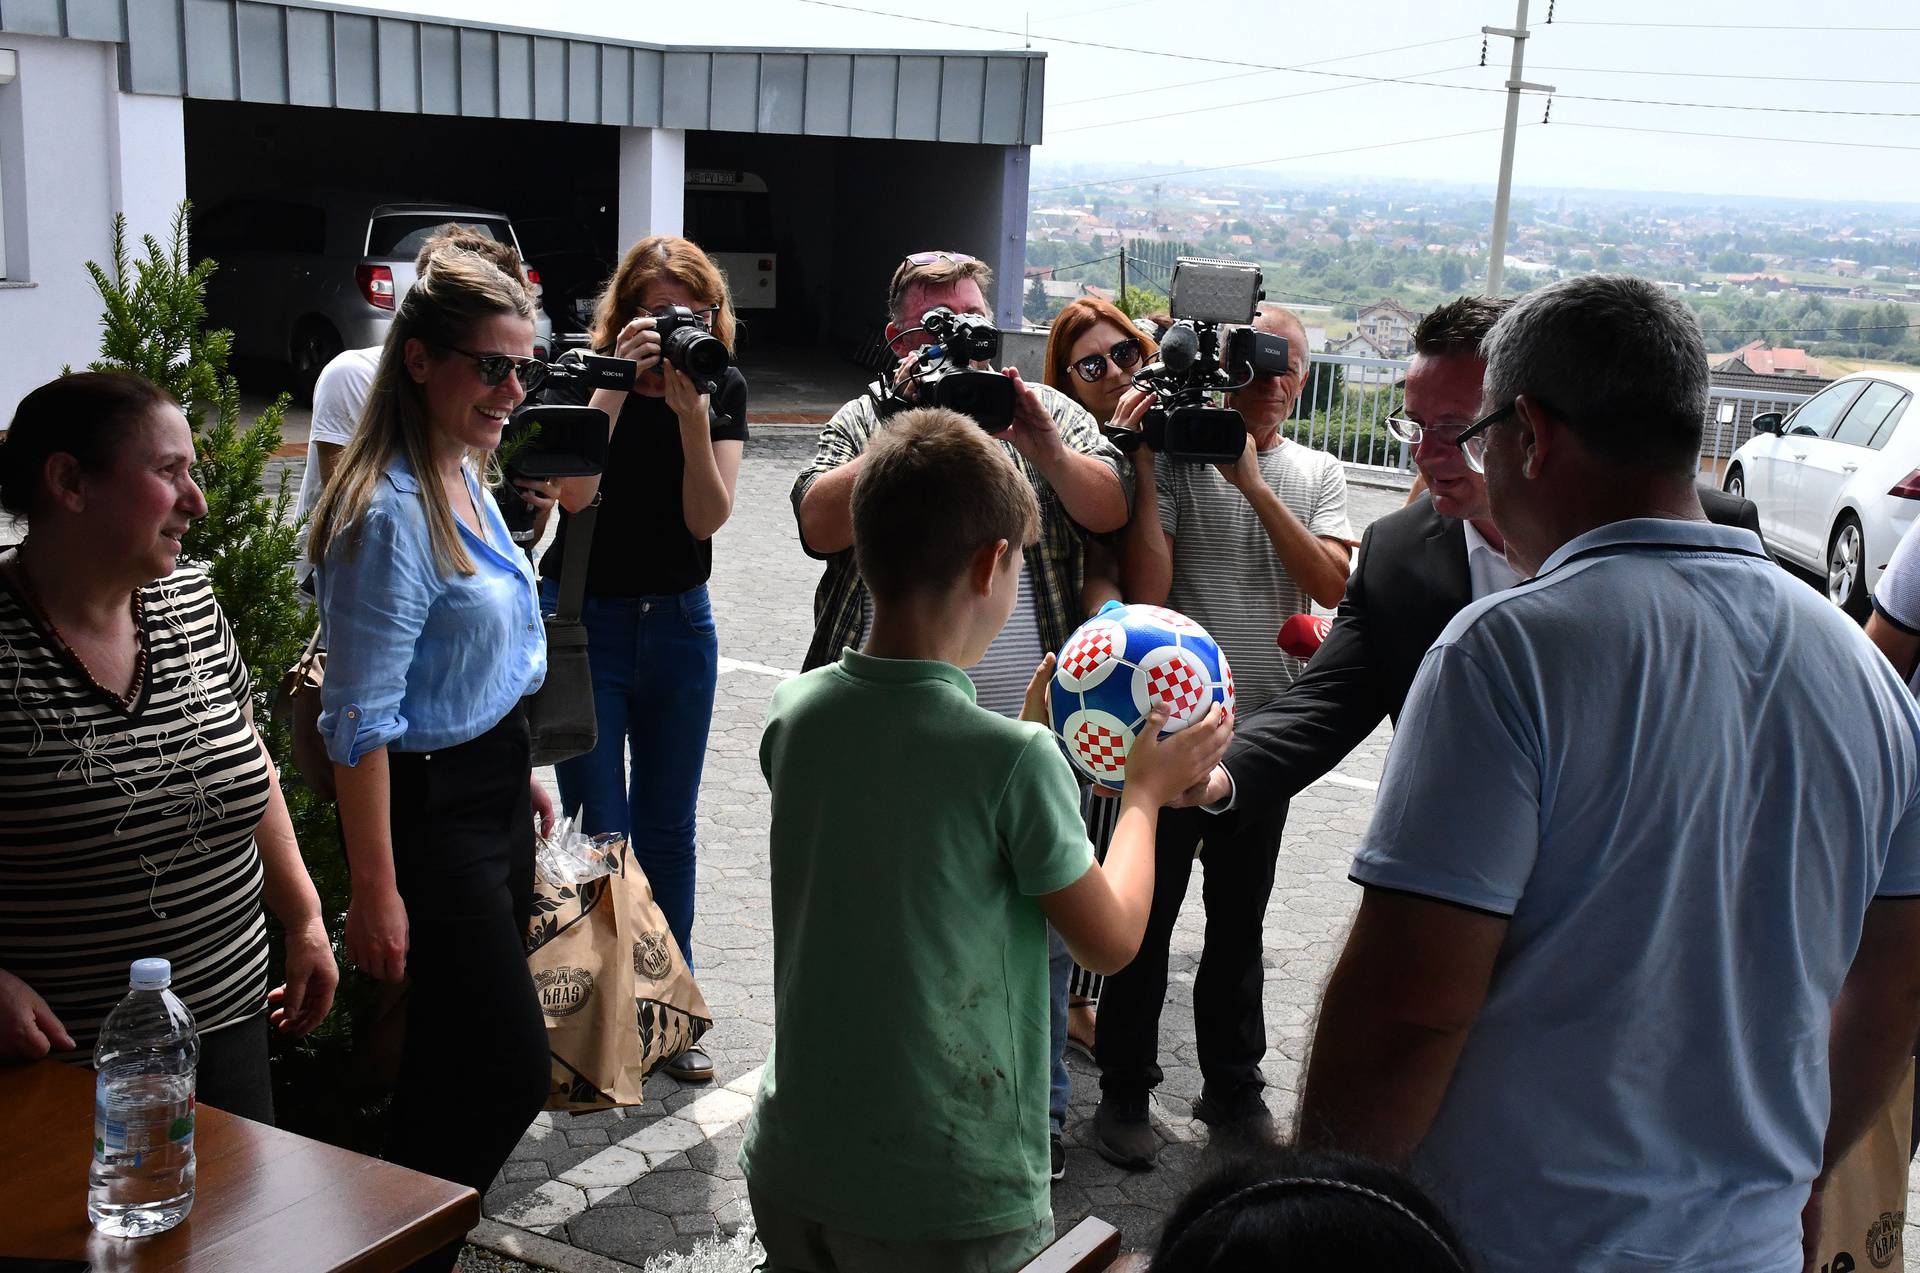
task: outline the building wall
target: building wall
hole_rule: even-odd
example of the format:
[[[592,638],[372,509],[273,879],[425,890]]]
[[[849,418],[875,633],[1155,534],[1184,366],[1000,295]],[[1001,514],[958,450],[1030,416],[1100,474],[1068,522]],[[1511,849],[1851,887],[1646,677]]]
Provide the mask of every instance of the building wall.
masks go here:
[[[137,247],[140,234],[163,236],[185,189],[180,99],[119,93],[115,45],[79,40],[0,35],[0,46],[18,53],[18,79],[0,90],[0,199],[5,206],[7,280],[0,282],[0,332],[6,333],[6,353],[0,360],[0,426],[26,392],[58,374],[63,365],[82,366],[97,355],[101,304],[84,267],[90,259],[106,266],[111,256],[111,221],[116,210],[129,212],[129,241]]]

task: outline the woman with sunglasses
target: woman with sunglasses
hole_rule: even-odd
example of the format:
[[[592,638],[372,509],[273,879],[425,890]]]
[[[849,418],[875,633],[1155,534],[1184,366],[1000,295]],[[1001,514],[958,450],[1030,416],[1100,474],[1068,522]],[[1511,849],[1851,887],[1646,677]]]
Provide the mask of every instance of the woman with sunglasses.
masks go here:
[[[1044,357],[1044,382],[1074,399],[1102,423],[1135,429],[1153,400],[1150,393],[1132,388],[1132,375],[1158,355],[1158,343],[1109,301],[1083,296],[1067,304],[1053,320]],[[1096,1009],[1105,978],[1074,965],[1069,978],[1068,1044],[1092,1061]],[[1116,551],[1097,537],[1086,538],[1082,604],[1089,616],[1109,600],[1122,600]],[[1088,834],[1102,862],[1118,816],[1119,800],[1091,792],[1083,802]]]
[[[510,413],[545,366],[533,359],[533,301],[524,279],[476,252],[450,248],[435,252],[396,310],[361,421],[315,511],[309,537],[328,661],[318,727],[334,765],[352,891],[345,933],[346,955],[378,980],[409,980],[406,1039],[391,1111],[387,1157],[398,1163],[485,1191],[545,1099],[550,1066],[544,1021],[524,956],[523,936],[533,900],[534,814],[550,825],[553,807],[530,771],[528,729],[520,699],[543,682],[546,653],[533,573],[480,479]],[[455,1241],[419,1267],[452,1268],[460,1244]]]
[[[685,238],[656,234],[631,246],[598,304],[590,342],[598,352],[636,361],[639,373],[631,392],[596,390],[589,403],[606,411],[612,432],[604,474],[561,482],[562,527],[542,563],[545,601],[552,606],[570,543],[570,515],[600,500],[591,544],[583,609],[599,734],[594,750],[556,767],[563,804],[588,833],[624,833],[690,966],[695,890],[695,817],[717,677],[717,634],[707,586],[712,566],[712,538],[730,517],[747,431],[747,383],[737,368],[729,367],[710,393],[662,356],[661,322],[677,307],[689,310],[731,351],[736,322],[724,278],[702,249]],[[701,1048],[691,1046],[662,1066],[669,1075],[692,1083],[712,1079],[712,1062]]]

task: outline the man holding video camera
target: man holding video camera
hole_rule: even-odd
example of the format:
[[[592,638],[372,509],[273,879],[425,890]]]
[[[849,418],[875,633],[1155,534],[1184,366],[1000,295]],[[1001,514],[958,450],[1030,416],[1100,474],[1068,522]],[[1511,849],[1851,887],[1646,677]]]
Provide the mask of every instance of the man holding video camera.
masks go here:
[[[1129,519],[1131,468],[1082,407],[1048,385],[1026,383],[1015,369],[992,373],[982,355],[998,345],[984,291],[992,276],[986,263],[961,253],[931,251],[911,254],[898,265],[889,287],[887,341],[900,366],[869,393],[844,405],[823,428],[814,459],[795,480],[792,495],[803,550],[827,563],[815,600],[816,629],[803,666],[808,670],[838,660],[844,647],[860,647],[872,620],[872,603],[854,562],[850,495],[867,447],[892,412],[918,402],[937,402],[971,416],[998,439],[1034,490],[1040,512],[1040,539],[1026,550],[1015,608],[979,663],[969,670],[979,705],[1014,719],[1020,716],[1028,683],[1046,653],[1059,650],[1082,620],[1083,534],[1117,532]],[[1054,1179],[1064,1175],[1063,1128],[1071,1086],[1064,1059],[1070,958],[1056,935],[1050,939],[1053,1021],[1050,1113]]]
[[[1009,367],[1011,421],[995,431],[984,421],[1032,485],[1041,508],[1041,541],[1026,551],[1026,568],[1015,612],[973,675],[981,706],[1018,717],[1027,683],[1044,653],[1060,649],[1081,620],[1082,532],[1117,532],[1128,520],[1130,467],[1081,406],[1045,384],[1029,384]],[[866,395],[846,403],[823,428],[814,459],[795,481],[792,492],[803,550],[828,564],[815,598],[816,629],[802,670],[837,660],[842,649],[861,645],[871,607],[853,561],[850,497],[866,446],[893,408],[914,404],[923,388],[915,376],[938,356],[938,347],[925,334],[925,317],[939,310],[991,320],[984,291],[992,276],[987,264],[964,254],[936,251],[911,254],[896,269],[889,291],[888,345],[901,362],[888,392]]]
[[[1225,400],[1244,417],[1245,436],[1232,463],[1209,463],[1181,450],[1180,411],[1168,412],[1163,455],[1144,444],[1136,452],[1136,513],[1123,545],[1123,587],[1131,602],[1167,605],[1201,623],[1219,642],[1232,670],[1237,712],[1256,709],[1288,687],[1303,665],[1274,644],[1280,624],[1313,603],[1334,607],[1346,588],[1349,536],[1344,469],[1334,457],[1286,440],[1279,432],[1304,387],[1309,351],[1300,320],[1282,308],[1264,305],[1254,314],[1254,330],[1286,339],[1286,371],[1261,373],[1251,363],[1225,369],[1239,386]],[[1262,997],[1262,926],[1288,807],[1283,803],[1213,815],[1191,808],[1163,813],[1157,838],[1154,899],[1145,939],[1132,964],[1106,981],[1096,1028],[1095,1054],[1102,1071],[1102,1097],[1095,1119],[1095,1147],[1109,1162],[1138,1171],[1150,1167],[1161,1143],[1148,1118],[1149,1093],[1163,1078],[1157,1062],[1159,1020],[1166,994],[1171,934],[1186,892],[1196,850],[1204,852],[1205,941],[1192,992],[1203,1091],[1193,1113],[1222,1137],[1258,1142],[1273,1137],[1260,1068],[1267,1046]],[[1120,419],[1141,418],[1139,397],[1122,403]],[[1204,453],[1219,453],[1220,438],[1207,438]],[[1190,407],[1209,421],[1218,414]]]

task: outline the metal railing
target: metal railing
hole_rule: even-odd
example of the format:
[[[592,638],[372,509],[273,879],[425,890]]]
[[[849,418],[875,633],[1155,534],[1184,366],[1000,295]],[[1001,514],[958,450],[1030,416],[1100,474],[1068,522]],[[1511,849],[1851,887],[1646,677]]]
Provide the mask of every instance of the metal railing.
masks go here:
[[[1333,455],[1350,465],[1387,472],[1413,472],[1411,449],[1390,434],[1387,417],[1402,409],[1402,386],[1408,361],[1318,353],[1311,355],[1308,385],[1283,428],[1289,438]],[[1785,387],[1758,389],[1713,386],[1711,390],[1700,452],[1700,470],[1717,481],[1728,457],[1752,436],[1753,417],[1771,410],[1789,414],[1822,386],[1804,391]]]
[[[1332,454],[1350,465],[1389,472],[1412,473],[1411,449],[1391,434],[1386,420],[1399,409],[1402,400],[1400,387],[1409,363],[1401,360],[1317,353],[1311,355],[1307,386],[1282,430],[1289,439]]]

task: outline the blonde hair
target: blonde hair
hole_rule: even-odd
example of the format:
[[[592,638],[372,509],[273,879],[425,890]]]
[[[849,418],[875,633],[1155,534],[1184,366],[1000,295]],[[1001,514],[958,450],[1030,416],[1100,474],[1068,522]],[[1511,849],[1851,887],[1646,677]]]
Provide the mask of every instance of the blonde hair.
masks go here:
[[[654,235],[641,239],[629,248],[597,303],[590,340],[594,349],[610,352],[623,325],[644,313],[644,295],[658,280],[674,280],[715,309],[710,330],[730,351],[734,351],[736,322],[728,286],[721,271],[698,245],[680,236]]]
[[[450,347],[462,344],[476,323],[505,313],[531,319],[534,306],[529,288],[487,256],[451,244],[431,254],[396,311],[358,425],[314,511],[308,535],[308,558],[320,563],[337,537],[352,532],[365,516],[378,483],[395,458],[404,455],[419,481],[435,565],[442,575],[472,575],[476,568],[458,534],[457,522],[442,486],[434,481],[425,390],[409,374],[405,360],[408,340],[419,339],[439,356]],[[489,455],[472,451],[469,456],[484,468]]]

